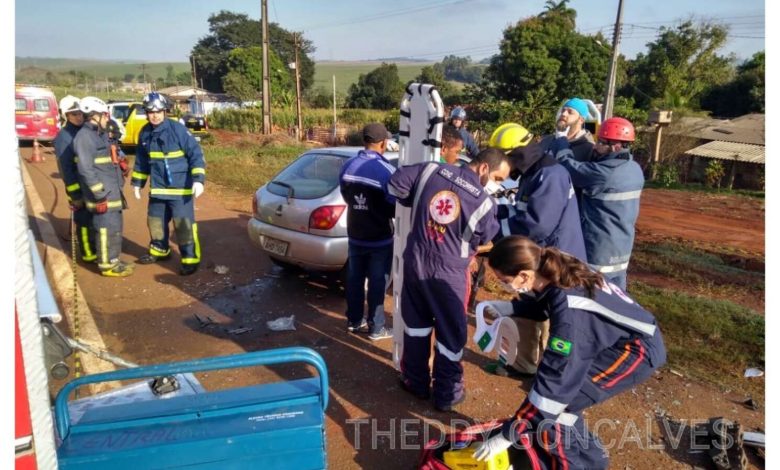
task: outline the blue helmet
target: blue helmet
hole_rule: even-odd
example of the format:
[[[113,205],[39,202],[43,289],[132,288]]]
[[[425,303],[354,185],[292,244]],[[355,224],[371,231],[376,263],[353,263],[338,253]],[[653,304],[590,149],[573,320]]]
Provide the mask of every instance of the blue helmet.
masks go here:
[[[450,115],[450,119],[456,119],[465,120],[466,118],[466,112],[462,107],[458,106],[452,110]]]
[[[168,101],[164,96],[159,93],[155,92],[151,92],[144,97],[142,105],[145,110],[155,112],[160,111],[164,111],[168,110],[169,106]]]

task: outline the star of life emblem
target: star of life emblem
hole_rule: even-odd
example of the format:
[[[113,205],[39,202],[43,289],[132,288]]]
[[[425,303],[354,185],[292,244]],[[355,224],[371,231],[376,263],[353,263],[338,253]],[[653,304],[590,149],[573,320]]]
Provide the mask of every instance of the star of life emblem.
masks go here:
[[[460,200],[456,193],[446,190],[437,193],[431,200],[429,204],[429,212],[433,220],[438,223],[444,225],[451,223],[459,217],[460,209]]]

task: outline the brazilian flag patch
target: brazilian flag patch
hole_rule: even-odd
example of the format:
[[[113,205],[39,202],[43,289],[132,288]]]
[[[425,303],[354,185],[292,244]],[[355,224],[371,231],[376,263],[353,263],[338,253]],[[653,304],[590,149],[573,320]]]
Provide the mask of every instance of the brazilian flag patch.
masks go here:
[[[571,342],[558,337],[552,337],[549,343],[549,348],[553,351],[564,356],[569,356],[571,352],[572,344]]]

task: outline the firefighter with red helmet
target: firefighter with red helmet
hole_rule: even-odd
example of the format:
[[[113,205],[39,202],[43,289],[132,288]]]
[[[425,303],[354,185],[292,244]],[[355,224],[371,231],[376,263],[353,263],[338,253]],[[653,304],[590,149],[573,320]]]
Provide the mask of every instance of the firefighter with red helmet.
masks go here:
[[[638,217],[641,192],[644,185],[644,176],[641,168],[634,160],[629,146],[635,139],[635,130],[630,121],[619,117],[614,117],[604,121],[599,129],[598,138],[591,161],[583,162],[577,160],[569,147],[567,138],[558,137],[556,159],[570,172],[574,186],[582,191],[581,207],[582,228],[588,262],[592,268],[600,272],[611,282],[626,290],[626,275],[635,235],[635,224]]]

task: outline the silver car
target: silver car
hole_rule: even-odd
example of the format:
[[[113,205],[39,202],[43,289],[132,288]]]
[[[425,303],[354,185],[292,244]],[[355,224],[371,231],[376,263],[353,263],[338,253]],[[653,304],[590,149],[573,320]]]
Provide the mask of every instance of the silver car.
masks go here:
[[[335,147],[315,149],[305,152],[273,178],[271,182],[262,186],[256,191],[253,201],[253,216],[248,223],[248,234],[252,242],[264,250],[275,264],[285,267],[296,266],[312,271],[338,271],[343,269],[347,261],[348,247],[346,220],[346,204],[339,191],[339,174],[344,163],[356,154],[362,147]],[[384,156],[395,166],[398,158],[397,152],[386,152]]]

